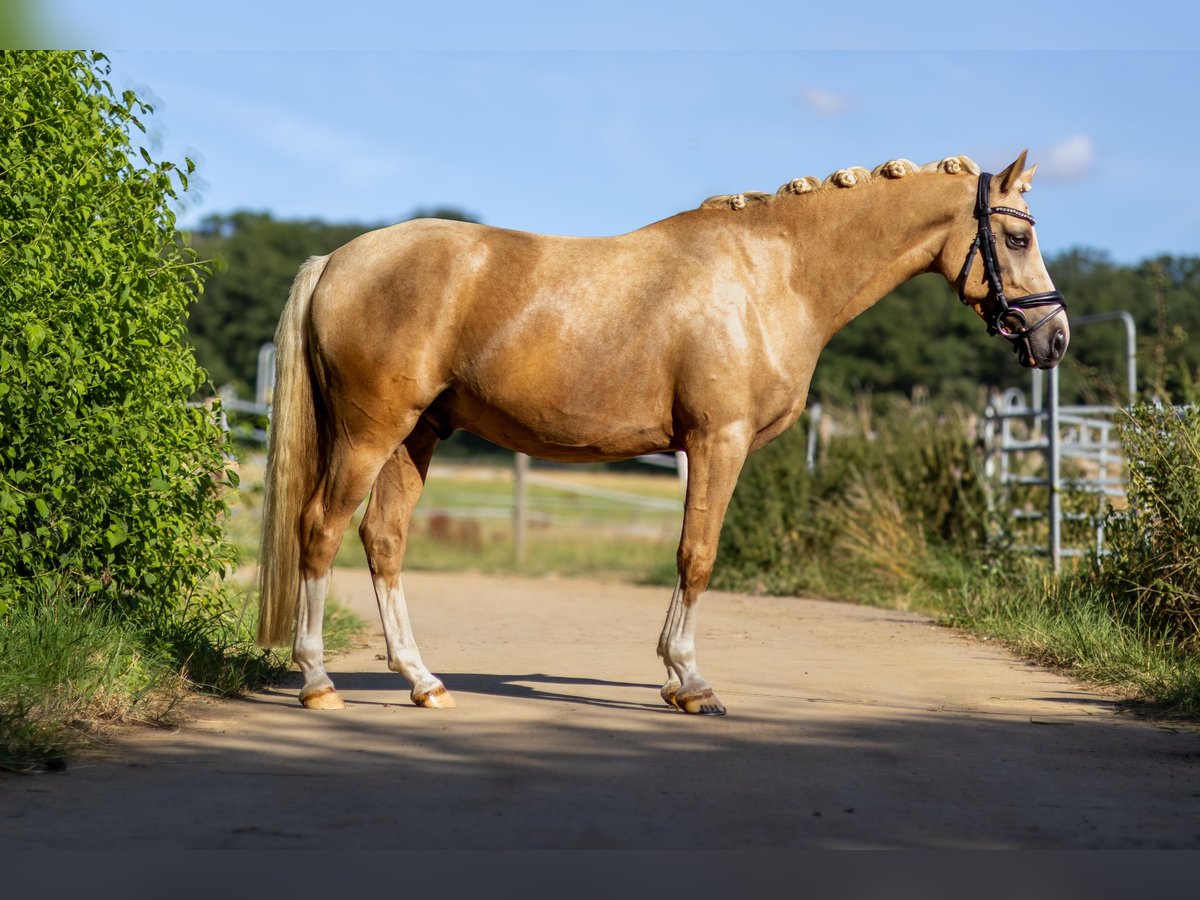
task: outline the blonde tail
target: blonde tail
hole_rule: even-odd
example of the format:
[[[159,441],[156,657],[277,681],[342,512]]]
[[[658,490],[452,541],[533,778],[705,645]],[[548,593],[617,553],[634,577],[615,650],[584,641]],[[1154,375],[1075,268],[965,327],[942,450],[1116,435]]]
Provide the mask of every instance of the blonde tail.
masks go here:
[[[319,443],[307,343],[307,320],[311,297],[328,261],[328,256],[313,256],[300,267],[275,333],[276,372],[266,470],[262,531],[259,558],[259,602],[258,643],[267,647],[289,643],[294,633],[299,590],[300,541],[299,522],[304,507],[315,489],[319,473]]]

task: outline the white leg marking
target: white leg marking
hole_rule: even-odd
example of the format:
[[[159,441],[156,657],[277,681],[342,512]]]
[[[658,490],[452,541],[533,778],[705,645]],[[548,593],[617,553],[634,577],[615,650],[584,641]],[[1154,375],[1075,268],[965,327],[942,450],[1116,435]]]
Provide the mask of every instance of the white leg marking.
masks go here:
[[[695,636],[698,617],[699,598],[689,606],[678,605],[681,614],[674,616],[674,628],[667,638],[663,660],[667,667],[669,675],[668,682],[664,688],[678,682],[676,692],[682,696],[691,696],[711,690],[707,682],[700,673],[696,663]]]
[[[398,575],[394,584],[389,585],[383,579],[375,578],[374,585],[385,635],[389,669],[400,673],[411,684],[414,701],[443,687],[442,682],[429,671],[423,662],[413,633],[402,583]]]
[[[304,678],[304,684],[300,692],[301,700],[318,692],[332,691],[333,685],[325,670],[322,632],[324,607],[331,575],[327,572],[323,577],[304,579],[302,601],[299,605],[297,629],[293,647],[293,656]]]
[[[682,592],[681,579],[678,577],[657,647],[657,654],[667,668],[667,678],[660,691],[662,698],[668,705],[676,706],[675,699],[681,685],[680,680],[668,663],[668,647],[678,627]]]
[[[660,635],[657,651],[659,657],[665,662],[667,657],[667,647],[671,637],[675,632],[678,626],[678,620],[681,603],[682,588],[681,579],[677,578],[676,585],[671,599],[663,629]]]

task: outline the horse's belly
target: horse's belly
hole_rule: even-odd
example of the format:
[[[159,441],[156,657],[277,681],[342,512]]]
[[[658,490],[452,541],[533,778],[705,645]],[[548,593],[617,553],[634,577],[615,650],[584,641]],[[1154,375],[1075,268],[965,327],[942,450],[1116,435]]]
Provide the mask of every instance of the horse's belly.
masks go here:
[[[447,433],[456,429],[469,431],[504,447],[543,458],[567,461],[591,461],[621,459],[674,448],[669,404],[648,402],[645,397],[634,397],[611,386],[591,385],[583,395],[553,390],[527,391],[512,397],[498,391],[486,397],[460,387],[446,392],[426,413],[438,432]]]

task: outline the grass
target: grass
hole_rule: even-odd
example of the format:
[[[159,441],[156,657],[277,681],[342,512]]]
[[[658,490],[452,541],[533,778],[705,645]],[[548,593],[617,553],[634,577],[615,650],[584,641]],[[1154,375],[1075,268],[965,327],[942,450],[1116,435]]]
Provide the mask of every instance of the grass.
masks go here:
[[[1004,578],[994,576],[965,594],[958,614],[974,630],[993,634],[1026,655],[1060,667],[1092,683],[1117,688],[1128,697],[1155,706],[1161,713],[1200,718],[1200,583],[1196,573],[1200,560],[1200,412],[1141,406],[1126,412],[1119,430],[1129,471],[1126,503],[1108,518],[1107,539],[1109,555],[1053,578],[1048,576]]]
[[[290,667],[290,652],[257,648],[252,641],[256,616],[251,594],[229,590],[224,606],[214,610],[172,609],[147,618],[121,617],[66,590],[50,591],[5,610],[0,629],[0,769],[15,772],[62,768],[73,751],[100,741],[112,726],[129,723],[167,724],[177,720],[179,703],[192,691],[232,697],[276,680]],[[346,646],[362,624],[351,614],[332,604],[326,613],[326,641],[330,651]]]
[[[37,768],[62,768],[70,751],[96,737],[107,722],[162,722],[187,692],[186,680],[165,653],[147,646],[138,630],[75,597],[61,594],[45,594],[21,609],[6,612],[0,646],[0,768],[19,771]]]
[[[1053,577],[1046,559],[1014,555],[990,560],[934,545],[918,555],[906,557],[902,568],[891,562],[871,567],[858,557],[822,561],[814,579],[827,585],[826,595],[881,606],[922,611],[946,624],[1004,644],[1016,654],[1142,706],[1153,715],[1200,721],[1200,660],[1187,636],[1146,618],[1135,604],[1125,603],[1086,560],[1077,568]],[[876,547],[870,552],[882,559],[893,560]]]
[[[966,572],[957,588],[944,587],[926,594],[925,608],[949,624],[965,628],[983,637],[996,639],[1026,658],[1058,669],[1089,684],[1113,690],[1126,699],[1150,706],[1156,714],[1194,719],[1200,716],[1200,660],[1174,635],[1141,617],[1135,607],[1122,608],[1094,574],[1086,568],[1052,577],[1043,564],[1026,560],[1014,574],[979,577]]]
[[[1005,514],[1004,497],[991,500],[969,417],[902,404],[872,421],[873,440],[847,429],[828,448],[815,474],[805,475],[800,436],[787,434],[749,460],[727,519],[716,575],[721,588],[803,593],[927,612],[950,624],[1005,643],[1017,653],[1149,706],[1157,713],[1200,720],[1200,502],[1200,414],[1143,408],[1131,413],[1122,434],[1129,471],[1128,499],[1107,520],[1109,555],[1097,565],[1086,560],[1054,579],[1044,558],[1023,556],[1008,548],[1029,538]],[[1044,502],[1044,494],[1010,499]]]
[[[414,515],[404,567],[416,570],[575,575],[671,584],[682,513],[682,490],[676,478],[650,474],[612,472],[586,465],[554,470],[535,469],[528,490],[529,520],[525,560],[517,563],[511,518],[514,490],[512,469],[498,466],[434,465]],[[242,465],[242,486],[228,532],[243,562],[256,558],[261,511],[261,463],[252,459]],[[362,507],[347,530],[334,565],[364,568],[368,563],[356,530],[366,506]],[[639,498],[657,506],[640,506],[625,499]]]

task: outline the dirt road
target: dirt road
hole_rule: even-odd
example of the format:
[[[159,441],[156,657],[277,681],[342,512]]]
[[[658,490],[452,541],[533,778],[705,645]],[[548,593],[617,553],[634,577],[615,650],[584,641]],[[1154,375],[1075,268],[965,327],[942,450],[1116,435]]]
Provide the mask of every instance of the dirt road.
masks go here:
[[[1121,713],[1108,699],[916,615],[817,601],[710,594],[705,601],[699,649],[702,668],[731,712],[726,718],[690,717],[667,709],[658,698],[661,671],[653,650],[670,591],[588,581],[423,574],[405,576],[414,622],[426,661],[458,699],[458,710],[434,711],[410,707],[405,686],[377,657],[384,649],[366,573],[346,569],[333,577],[334,595],[372,622],[370,644],[333,660],[329,668],[349,708],[337,713],[308,712],[295,703],[296,682],[237,701],[199,703],[193,721],[177,731],[139,730],[61,773],[0,780],[0,846],[17,847],[257,848],[472,848],[995,847],[1081,848],[1200,847],[1200,733],[1152,725]]]

